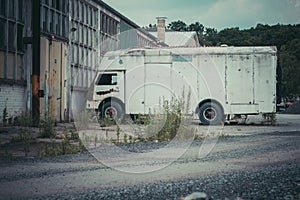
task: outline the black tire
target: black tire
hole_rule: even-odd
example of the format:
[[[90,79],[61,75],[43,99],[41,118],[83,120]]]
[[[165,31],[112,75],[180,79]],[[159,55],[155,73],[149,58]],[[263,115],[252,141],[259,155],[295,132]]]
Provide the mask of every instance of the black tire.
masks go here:
[[[124,112],[122,107],[119,103],[112,101],[108,101],[103,104],[99,106],[99,111],[98,109],[99,115],[99,117],[103,119],[103,118],[107,118],[112,120],[121,119],[123,116]]]
[[[205,125],[216,125],[221,124],[222,120],[223,122],[224,114],[222,109],[218,104],[211,102],[207,102],[209,103],[204,103],[204,104],[200,106],[198,116],[200,121]]]

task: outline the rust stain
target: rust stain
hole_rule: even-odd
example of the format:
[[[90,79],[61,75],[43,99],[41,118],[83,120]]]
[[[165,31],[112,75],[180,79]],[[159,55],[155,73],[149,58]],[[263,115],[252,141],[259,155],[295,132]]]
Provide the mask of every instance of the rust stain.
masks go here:
[[[119,90],[111,89],[110,90],[104,91],[99,91],[95,93],[98,95],[103,95],[108,94],[114,92],[119,92]]]
[[[32,75],[32,92],[33,96],[38,96],[38,94],[40,83],[40,79],[39,75]]]

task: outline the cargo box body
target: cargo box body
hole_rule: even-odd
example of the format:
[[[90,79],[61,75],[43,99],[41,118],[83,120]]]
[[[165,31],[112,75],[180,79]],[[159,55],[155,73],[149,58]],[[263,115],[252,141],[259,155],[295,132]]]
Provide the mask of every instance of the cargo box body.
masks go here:
[[[195,48],[177,48],[133,49],[121,51],[109,52],[105,55],[101,62],[99,72],[95,80],[92,98],[87,101],[87,109],[95,109],[100,111],[106,101],[113,101],[120,105],[118,110],[125,114],[146,114],[155,112],[159,112],[162,102],[169,101],[173,99],[187,99],[183,96],[189,96],[189,106],[188,113],[206,116],[206,114],[214,116],[219,111],[218,115],[244,115],[276,112],[276,66],[277,64],[276,47],[199,47]],[[218,108],[208,109],[210,103],[216,104]]]

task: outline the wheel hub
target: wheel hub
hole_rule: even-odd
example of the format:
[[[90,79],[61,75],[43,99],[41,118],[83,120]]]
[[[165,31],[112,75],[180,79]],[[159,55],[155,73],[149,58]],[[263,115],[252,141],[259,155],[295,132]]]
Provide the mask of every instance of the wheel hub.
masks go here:
[[[105,112],[105,117],[112,119],[113,119],[117,116],[117,112],[115,108],[111,107],[110,107],[106,109]]]
[[[204,112],[204,116],[206,119],[211,121],[215,119],[217,114],[216,115],[216,110],[212,108],[207,108]]]

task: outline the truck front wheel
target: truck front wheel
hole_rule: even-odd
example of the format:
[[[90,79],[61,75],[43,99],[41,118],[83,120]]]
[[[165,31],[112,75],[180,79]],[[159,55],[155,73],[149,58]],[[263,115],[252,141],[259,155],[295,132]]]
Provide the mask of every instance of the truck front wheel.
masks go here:
[[[209,103],[204,103],[204,104],[200,106],[198,116],[199,116],[199,120],[205,125],[214,125],[221,124],[222,120],[223,120],[224,116],[222,109],[218,104],[211,102],[207,102]]]
[[[119,119],[123,116],[123,110],[122,106],[118,103],[113,101],[107,101],[109,102],[105,102],[102,106],[99,107],[99,116],[102,118],[107,118],[112,120]]]

